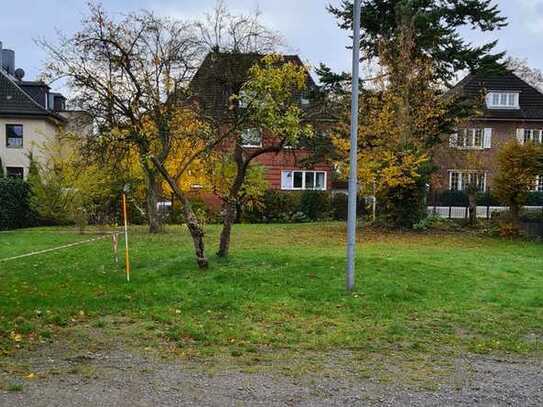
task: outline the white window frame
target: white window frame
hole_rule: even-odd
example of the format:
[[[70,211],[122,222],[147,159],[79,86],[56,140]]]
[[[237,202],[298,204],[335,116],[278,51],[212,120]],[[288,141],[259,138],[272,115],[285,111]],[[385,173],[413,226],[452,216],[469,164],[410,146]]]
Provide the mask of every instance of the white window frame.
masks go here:
[[[490,109],[495,109],[516,110],[520,109],[519,100],[520,93],[513,91],[492,91],[487,94],[486,100],[487,108]]]
[[[517,139],[520,144],[524,144],[530,141],[542,144],[543,142],[543,129],[532,129],[518,128],[517,131]]]
[[[25,168],[20,166],[14,166],[8,165],[5,167],[5,171],[6,177],[11,178],[18,178],[25,179]],[[21,174],[21,176],[14,176],[9,174],[10,169],[11,170],[20,170]]]
[[[449,171],[448,169],[449,189],[451,191],[465,191],[465,187],[463,183],[463,176],[468,174],[468,178],[474,174],[480,174],[484,175],[483,184],[483,188],[481,192],[487,192],[487,175],[488,175],[486,171],[468,170],[462,170],[450,169]],[[453,189],[453,174],[458,174],[457,181],[456,179],[457,184],[455,189]]]
[[[6,142],[5,144],[7,149],[20,149],[24,148],[24,125],[19,123],[6,123],[5,126],[5,132]],[[16,137],[10,138],[8,132],[8,127],[20,127],[21,129],[21,133],[22,133],[21,137]],[[20,140],[20,144],[10,144],[9,141],[10,139],[15,140]]]
[[[472,128],[459,128],[456,133],[450,135],[449,142],[450,147],[462,150],[483,150],[492,148],[492,142],[493,128]],[[477,132],[481,132],[480,144],[476,144]]]
[[[246,148],[262,148],[263,144],[263,137],[262,130],[258,128],[250,128],[242,130],[240,137],[241,137],[241,147]],[[257,131],[259,134],[260,139],[260,143],[258,144],[244,143],[243,138],[244,138],[244,134],[245,132],[249,132],[251,131]]]
[[[281,190],[305,190],[326,191],[327,189],[327,171],[311,170],[281,170]],[[320,173],[324,174],[324,180],[322,188],[307,188],[306,183],[306,173],[314,173],[314,183],[316,186],[317,174]],[[302,187],[300,188],[294,187],[294,173],[302,173]],[[287,187],[284,183],[284,177],[286,173],[291,173],[292,181],[292,187]]]

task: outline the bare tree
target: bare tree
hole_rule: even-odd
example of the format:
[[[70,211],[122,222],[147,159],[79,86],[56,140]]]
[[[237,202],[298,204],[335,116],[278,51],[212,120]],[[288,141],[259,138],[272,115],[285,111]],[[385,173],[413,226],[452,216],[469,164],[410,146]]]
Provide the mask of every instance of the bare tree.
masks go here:
[[[518,76],[525,81],[536,88],[543,93],[543,72],[539,69],[531,67],[528,63],[528,59],[512,58],[508,58],[506,62],[507,68],[511,70]]]
[[[206,14],[204,20],[196,23],[201,39],[208,49],[217,52],[250,53],[258,53],[267,54],[275,51],[284,44],[282,37],[276,32],[269,29],[260,22],[261,13],[257,8],[252,14],[244,15],[235,15],[230,12],[226,6],[224,0],[218,0],[214,9],[211,13]]]
[[[200,146],[205,145],[196,151],[190,149],[184,170],[188,168],[191,161],[208,151],[214,143],[213,135],[202,129],[192,132],[183,130],[178,117],[190,117],[193,108],[187,86],[204,52],[193,25],[169,19],[157,17],[149,12],[125,15],[117,21],[107,14],[101,6],[90,4],[90,14],[83,22],[83,28],[71,38],[62,37],[58,44],[40,42],[49,54],[48,72],[51,77],[66,79],[75,96],[74,100],[78,107],[90,113],[98,123],[100,134],[95,141],[110,148],[119,148],[119,152],[128,150],[136,152],[146,177],[147,189],[147,208],[150,231],[155,233],[159,227],[157,204],[162,177],[168,182],[182,204],[186,222],[193,239],[198,265],[205,268],[208,264],[204,248],[203,231],[192,211],[190,203],[186,196],[177,186],[175,178],[182,176],[182,171],[174,177],[167,170],[165,164],[177,141]]]

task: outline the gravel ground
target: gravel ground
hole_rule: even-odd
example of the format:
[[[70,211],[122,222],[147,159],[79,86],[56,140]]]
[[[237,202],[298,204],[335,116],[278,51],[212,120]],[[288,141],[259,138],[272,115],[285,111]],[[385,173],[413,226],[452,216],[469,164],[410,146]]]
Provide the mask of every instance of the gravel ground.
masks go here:
[[[192,367],[181,361],[165,361],[121,350],[111,352],[54,360],[46,355],[37,356],[25,365],[36,374],[35,380],[15,378],[0,372],[0,378],[9,383],[23,383],[19,391],[0,391],[0,406],[19,407],[35,407],[76,406],[80,407],[123,406],[131,407],[148,406],[474,406],[543,406],[543,361],[525,360],[486,358],[472,356],[455,362],[452,375],[435,386],[435,391],[415,390],[400,384],[384,384],[372,379],[363,379],[349,373],[348,366],[336,366],[337,375],[300,375],[295,377],[264,373],[244,373],[238,370],[219,370],[212,373]],[[340,374],[343,367],[346,374]]]

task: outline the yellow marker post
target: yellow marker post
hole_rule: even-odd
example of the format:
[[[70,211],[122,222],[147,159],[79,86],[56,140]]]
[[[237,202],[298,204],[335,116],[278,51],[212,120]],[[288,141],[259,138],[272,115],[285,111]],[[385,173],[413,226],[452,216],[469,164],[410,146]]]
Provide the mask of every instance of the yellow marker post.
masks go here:
[[[123,191],[122,195],[123,213],[124,222],[125,244],[125,262],[127,281],[130,281],[130,264],[129,259],[128,236],[128,227],[127,210],[126,199],[126,195]]]

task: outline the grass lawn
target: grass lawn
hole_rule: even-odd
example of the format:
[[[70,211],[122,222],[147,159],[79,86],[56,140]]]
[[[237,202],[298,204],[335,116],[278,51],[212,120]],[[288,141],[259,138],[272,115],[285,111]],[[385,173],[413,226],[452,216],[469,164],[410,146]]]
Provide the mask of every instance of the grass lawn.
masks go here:
[[[152,236],[139,229],[133,230],[131,237],[132,281],[127,283],[121,268],[114,265],[110,239],[54,252],[0,263],[0,354],[55,340],[69,329],[81,325],[104,328],[118,319],[139,328],[125,333],[148,344],[154,338],[185,354],[209,355],[224,352],[235,355],[271,350],[319,352],[342,349],[367,354],[388,354],[392,352],[416,355],[434,355],[459,352],[494,353],[507,352],[533,354],[541,352],[543,337],[543,244],[535,242],[498,240],[470,235],[451,234],[381,233],[369,232],[360,244],[357,266],[357,291],[349,296],[344,291],[345,234],[343,225],[331,223],[292,225],[244,225],[234,227],[232,256],[229,260],[219,260],[214,256],[219,228],[211,225],[208,231],[209,270],[203,273],[196,268],[188,233],[180,227],[169,227],[166,233]],[[0,259],[90,238],[65,229],[44,228],[0,233]]]

